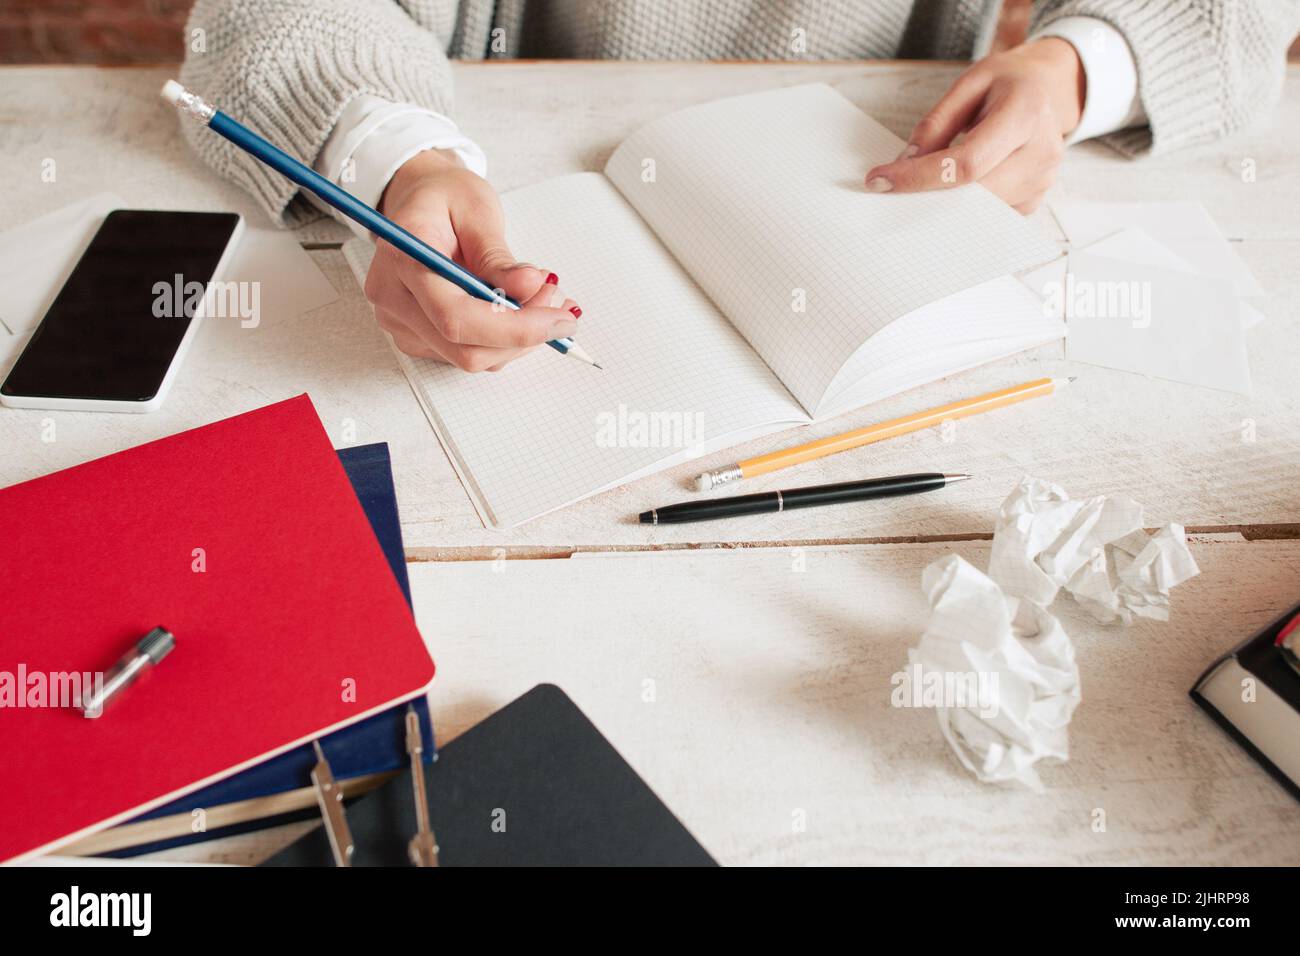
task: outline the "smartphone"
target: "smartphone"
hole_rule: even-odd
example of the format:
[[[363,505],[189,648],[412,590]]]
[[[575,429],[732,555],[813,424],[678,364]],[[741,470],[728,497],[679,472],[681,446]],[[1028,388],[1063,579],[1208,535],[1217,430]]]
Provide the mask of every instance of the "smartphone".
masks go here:
[[[177,211],[116,210],[108,214],[0,387],[0,403],[11,407],[77,410],[148,412],[159,408],[210,303],[221,300],[213,286],[231,257],[244,223],[238,214]]]

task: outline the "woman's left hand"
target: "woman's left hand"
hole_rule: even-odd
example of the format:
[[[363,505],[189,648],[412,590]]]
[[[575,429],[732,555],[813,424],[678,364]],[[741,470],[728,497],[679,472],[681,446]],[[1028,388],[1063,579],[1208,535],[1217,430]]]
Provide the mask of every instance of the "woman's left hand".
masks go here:
[[[1064,138],[1080,123],[1087,83],[1079,56],[1069,41],[1049,36],[982,60],[968,68],[912,131],[906,148],[895,161],[874,167],[866,175],[866,188],[875,192],[910,192],[948,188],[978,181],[1024,214],[1035,210],[1054,181],[1056,170],[1064,154]]]

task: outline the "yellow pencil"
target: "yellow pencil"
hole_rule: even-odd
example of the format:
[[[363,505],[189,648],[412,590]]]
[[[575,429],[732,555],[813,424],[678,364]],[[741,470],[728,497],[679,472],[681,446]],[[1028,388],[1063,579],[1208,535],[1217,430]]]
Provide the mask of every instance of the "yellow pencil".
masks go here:
[[[1027,399],[1050,394],[1075,379],[1071,377],[1064,379],[1044,378],[938,407],[881,423],[748,459],[722,469],[702,474],[696,480],[696,490],[706,491],[726,483],[752,477],[937,425],[944,421],[965,417],[1013,404]]]

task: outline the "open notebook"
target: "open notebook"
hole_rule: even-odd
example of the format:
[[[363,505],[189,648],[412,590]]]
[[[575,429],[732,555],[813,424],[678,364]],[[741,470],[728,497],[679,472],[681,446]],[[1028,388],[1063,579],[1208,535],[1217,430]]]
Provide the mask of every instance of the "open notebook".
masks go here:
[[[485,523],[507,528],[618,484],[768,432],[823,419],[943,376],[1064,335],[1063,325],[1046,317],[1038,299],[1010,275],[1059,256],[1058,249],[980,185],[915,195],[869,194],[861,186],[866,169],[896,156],[903,143],[827,86],[816,84],[741,96],[674,112],[631,135],[612,155],[603,172],[569,175],[504,195],[509,244],[516,255],[558,273],[562,288],[583,305],[576,338],[605,367],[603,372],[541,347],[497,374],[470,375],[445,365],[399,355],[405,372]],[[364,277],[374,246],[358,238],[344,248],[359,281]]]

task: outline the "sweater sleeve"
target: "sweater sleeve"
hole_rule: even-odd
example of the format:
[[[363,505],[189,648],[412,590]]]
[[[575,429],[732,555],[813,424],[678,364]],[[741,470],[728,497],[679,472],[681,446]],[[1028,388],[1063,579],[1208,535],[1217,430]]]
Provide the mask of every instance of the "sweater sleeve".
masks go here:
[[[1107,135],[1102,140],[1128,156],[1167,152],[1224,137],[1246,127],[1267,113],[1279,99],[1285,71],[1286,49],[1300,28],[1300,0],[1043,0],[1036,5],[1030,33],[1063,16],[1090,16],[1110,23],[1127,39],[1137,66],[1139,96],[1148,118],[1148,125]]]
[[[367,94],[448,114],[452,103],[450,69],[439,37],[416,23],[393,0],[197,0],[186,27],[187,52],[180,81],[223,111],[311,166],[350,99]],[[288,226],[320,215],[299,194],[296,186],[220,137],[186,121],[181,124],[189,144],[207,165],[250,192],[274,220]]]

